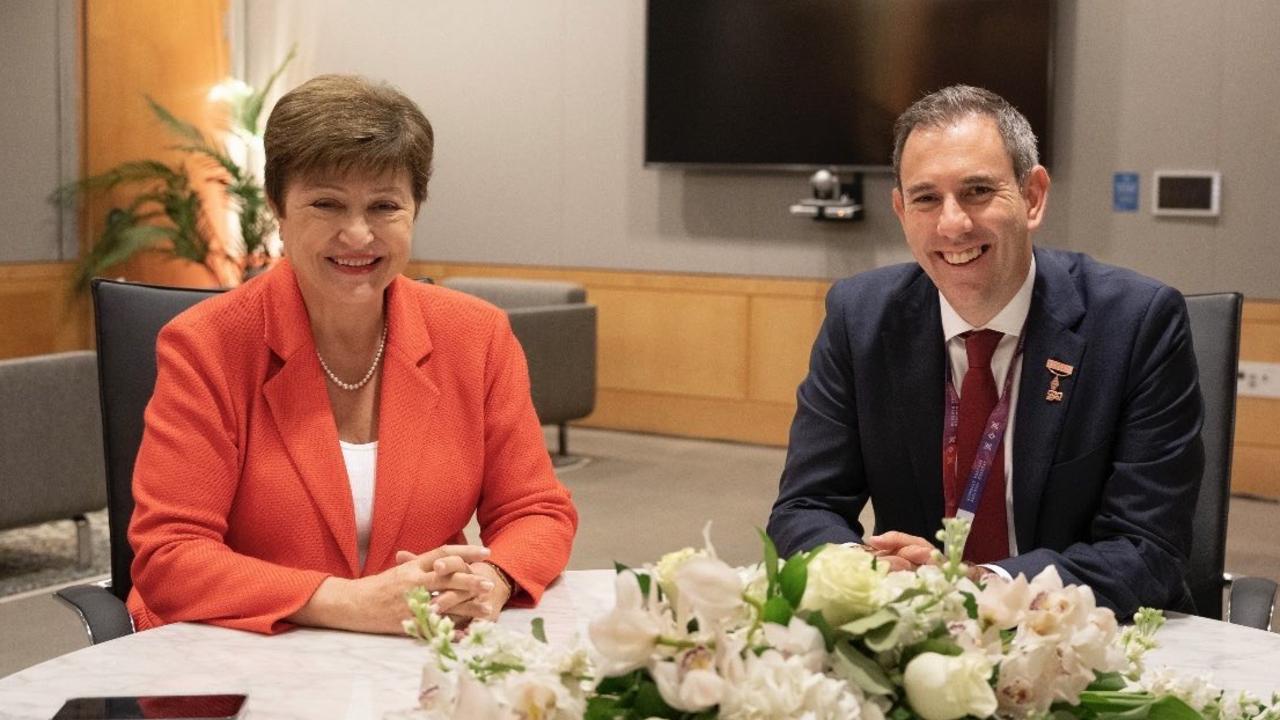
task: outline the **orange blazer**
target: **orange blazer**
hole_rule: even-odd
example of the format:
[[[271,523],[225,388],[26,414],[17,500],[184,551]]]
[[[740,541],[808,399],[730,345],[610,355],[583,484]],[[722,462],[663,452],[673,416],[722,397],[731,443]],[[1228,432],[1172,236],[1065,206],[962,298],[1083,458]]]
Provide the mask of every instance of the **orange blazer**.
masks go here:
[[[513,603],[531,605],[567,564],[578,519],[569,495],[554,474],[530,396],[526,360],[503,311],[465,294],[399,277],[387,289],[388,334],[382,369],[373,523],[365,568],[358,566],[353,500],[307,315],[292,267],[284,263],[236,290],[198,304],[169,323],[157,338],[157,383],[145,415],[145,428],[133,479],[135,509],[128,536],[136,554],[128,606],[139,630],[177,621],[197,621],[270,634],[290,627],[283,619],[305,604],[326,576],[371,576],[392,566],[397,549],[421,553],[447,543],[464,542],[462,530],[475,511],[492,559],[518,585]]]

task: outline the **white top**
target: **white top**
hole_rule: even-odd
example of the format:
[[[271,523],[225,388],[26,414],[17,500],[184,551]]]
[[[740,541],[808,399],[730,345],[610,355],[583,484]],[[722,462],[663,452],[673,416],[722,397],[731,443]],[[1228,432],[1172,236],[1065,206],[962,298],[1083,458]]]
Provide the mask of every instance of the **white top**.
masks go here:
[[[939,291],[942,327],[955,387],[959,395],[968,366],[965,342],[959,335],[974,330],[989,329],[1004,333],[992,357],[991,368],[997,389],[1002,389],[1011,363],[1012,357],[1029,312],[1034,284],[1036,263],[1033,255],[1025,281],[1010,302],[990,321],[982,327],[974,327],[962,318]],[[1021,365],[1021,361],[1011,370],[1014,374],[1010,391],[1010,413],[1003,440],[1006,513],[1008,541],[1010,556],[1018,555],[1013,508],[1013,435],[1016,424],[1016,414]],[[1000,567],[988,566],[1002,575],[1008,575]]]
[[[376,471],[377,441],[361,444],[351,443],[339,440],[351,487],[355,519],[358,556],[361,570],[364,566],[368,549],[372,520]]]

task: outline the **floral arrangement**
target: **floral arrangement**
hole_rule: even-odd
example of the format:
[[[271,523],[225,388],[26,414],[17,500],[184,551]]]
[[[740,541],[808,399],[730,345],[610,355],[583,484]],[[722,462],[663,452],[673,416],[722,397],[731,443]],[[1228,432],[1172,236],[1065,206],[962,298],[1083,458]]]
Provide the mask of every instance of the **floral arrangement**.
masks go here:
[[[1164,620],[1158,610],[1142,609],[1131,626],[1121,629],[1110,609],[1098,608],[1088,587],[1064,585],[1052,566],[1035,577],[979,584],[970,580],[959,556],[969,529],[966,521],[948,520],[939,535],[945,550],[935,566],[893,573],[863,548],[830,545],[781,561],[767,536],[763,564],[735,569],[718,558],[708,538],[704,550],[680,550],[643,569],[618,568],[615,607],[589,624],[589,647],[557,648],[547,644],[538,621],[531,636],[484,622],[474,622],[463,636],[449,619],[432,614],[425,590],[410,594],[414,618],[405,629],[429,647],[416,717],[572,720],[667,718],[929,720],[996,717],[1101,720],[1280,720],[1280,694],[1266,703],[1248,695],[1224,693],[1201,678],[1183,679],[1161,670],[1147,671],[1142,660]]]

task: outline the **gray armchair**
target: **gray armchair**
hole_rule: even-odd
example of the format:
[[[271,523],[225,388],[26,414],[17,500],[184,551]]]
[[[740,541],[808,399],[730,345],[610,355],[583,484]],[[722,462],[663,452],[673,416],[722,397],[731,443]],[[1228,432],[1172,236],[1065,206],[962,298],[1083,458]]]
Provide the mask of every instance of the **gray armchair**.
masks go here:
[[[92,547],[86,513],[104,508],[107,504],[100,421],[96,356],[92,351],[76,351],[0,361],[0,529],[9,529],[61,519],[74,519],[77,531],[78,565],[88,567],[92,562]]]
[[[443,279],[441,285],[479,297],[507,311],[515,335],[522,345],[528,362],[533,403],[541,424],[558,426],[560,457],[568,456],[567,422],[588,416],[594,409],[596,385],[596,306],[586,303],[586,292],[582,286],[569,282],[460,276]]]

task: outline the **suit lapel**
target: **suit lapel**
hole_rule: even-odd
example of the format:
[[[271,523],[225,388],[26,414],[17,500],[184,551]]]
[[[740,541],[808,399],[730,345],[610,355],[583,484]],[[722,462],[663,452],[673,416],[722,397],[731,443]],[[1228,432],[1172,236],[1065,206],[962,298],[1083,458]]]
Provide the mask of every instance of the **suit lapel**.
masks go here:
[[[1081,374],[1088,371],[1082,363],[1087,343],[1075,330],[1084,314],[1084,307],[1067,270],[1046,254],[1036,252],[1037,276],[1027,320],[1016,416],[1014,420],[1013,501],[1017,541],[1020,549],[1033,548],[1037,530],[1041,498],[1066,415],[1076,395],[1072,390]],[[1073,374],[1060,380],[1061,402],[1049,402],[1046,397],[1052,377],[1045,365],[1050,358],[1074,367]]]
[[[372,532],[366,562],[366,568],[377,569],[392,565],[394,551],[401,549],[421,551],[427,548],[400,548],[397,543],[405,517],[414,500],[415,478],[422,476],[429,459],[427,455],[432,443],[425,436],[433,425],[431,415],[439,400],[440,390],[429,376],[427,365],[432,348],[422,305],[412,296],[409,279],[398,277],[388,289],[387,305],[389,328],[380,392],[379,433]]]
[[[264,307],[266,342],[283,364],[264,384],[263,393],[282,442],[296,470],[348,564],[351,578],[358,575],[354,515],[350,484],[338,441],[338,435],[310,330],[309,319],[293,272],[286,260],[262,280],[269,283]]]
[[[882,333],[886,367],[893,394],[892,401],[895,423],[894,436],[905,443],[912,469],[912,485],[916,492],[920,514],[917,530],[936,528],[944,510],[943,505],[941,463],[941,439],[943,419],[944,349],[937,289],[924,273],[920,272],[917,278],[906,287],[896,300],[902,309],[893,315]],[[932,537],[931,529],[924,535]]]

